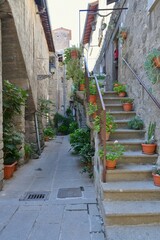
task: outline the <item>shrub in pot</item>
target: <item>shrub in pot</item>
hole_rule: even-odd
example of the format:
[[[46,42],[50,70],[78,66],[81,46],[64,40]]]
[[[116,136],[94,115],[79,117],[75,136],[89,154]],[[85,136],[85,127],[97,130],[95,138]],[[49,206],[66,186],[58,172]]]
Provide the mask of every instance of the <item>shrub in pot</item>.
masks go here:
[[[144,123],[142,119],[138,116],[134,116],[136,117],[131,118],[128,123],[128,127],[131,129],[138,130],[140,130],[144,128]]]
[[[125,111],[132,111],[133,107],[133,102],[134,100],[130,98],[125,98],[121,100],[124,112]]]
[[[156,125],[155,121],[154,123],[152,123],[150,121],[147,133],[147,141],[146,139],[145,143],[142,144],[142,152],[146,154],[154,154],[156,149],[155,136],[155,131]]]
[[[127,88],[126,84],[123,84],[119,83],[117,87],[116,85],[113,89],[120,97],[125,97],[126,96],[126,92]]]
[[[109,140],[110,133],[114,132],[116,130],[117,126],[115,122],[115,120],[113,116],[108,112],[107,114],[106,112],[106,140]]]
[[[156,165],[152,168],[152,173],[154,184],[155,186],[159,186],[160,188],[160,166]]]

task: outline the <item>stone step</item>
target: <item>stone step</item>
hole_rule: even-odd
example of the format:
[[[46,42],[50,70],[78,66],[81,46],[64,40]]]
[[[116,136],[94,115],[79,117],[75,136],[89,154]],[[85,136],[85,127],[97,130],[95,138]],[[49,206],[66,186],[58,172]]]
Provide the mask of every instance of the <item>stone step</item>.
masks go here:
[[[118,143],[124,146],[126,151],[140,151],[142,150],[141,143],[145,142],[144,141],[143,139],[120,139],[119,138]],[[114,141],[110,140],[105,144],[110,145],[114,145]]]
[[[117,128],[124,129],[129,129],[128,126],[128,121],[130,120],[125,120],[121,119],[123,120],[115,120],[116,125],[117,123]]]
[[[122,99],[125,99],[127,97],[120,97],[117,95],[114,97],[110,96],[110,97],[107,96],[106,98],[104,95],[103,99],[105,104],[120,104]]]
[[[117,165],[116,169],[112,170],[107,170],[106,173],[106,182],[110,182],[125,181],[133,181],[136,179],[137,181],[141,181],[148,180],[152,178],[152,169],[153,165],[151,164],[140,165],[134,164],[122,164],[118,162],[117,161]]]
[[[107,225],[107,226],[120,225],[125,225],[154,224],[160,224],[160,202],[158,201],[108,201],[103,201],[103,206],[105,217],[105,221]]]
[[[123,156],[124,157],[121,157],[118,161],[118,163],[123,164],[127,164],[131,163],[136,164],[155,164],[157,160],[158,156],[158,154],[148,155],[141,152],[143,151],[126,151]]]
[[[115,119],[116,120],[129,120],[135,116],[136,114],[136,112],[134,111],[124,112],[126,111],[116,111],[112,112],[113,111],[109,112]]]
[[[124,181],[116,182],[112,182],[102,183],[102,187],[104,199],[108,201],[143,201],[160,200],[160,188],[155,186],[152,179],[149,181],[132,181],[128,182]]]
[[[140,130],[124,129],[116,129],[115,132],[111,133],[110,136],[110,140],[129,139],[143,139],[144,141],[145,131],[146,130]]]
[[[104,91],[104,93],[103,98],[114,97],[118,97],[118,94],[114,91]]]
[[[147,240],[160,239],[160,233],[159,228],[160,230],[160,225],[153,225],[145,224],[147,225],[142,225],[138,226],[134,225],[135,226],[107,226],[106,231],[106,239],[109,240]]]
[[[106,104],[105,103],[106,111],[110,112],[111,110],[111,112],[116,111],[124,111],[121,103],[117,104]]]

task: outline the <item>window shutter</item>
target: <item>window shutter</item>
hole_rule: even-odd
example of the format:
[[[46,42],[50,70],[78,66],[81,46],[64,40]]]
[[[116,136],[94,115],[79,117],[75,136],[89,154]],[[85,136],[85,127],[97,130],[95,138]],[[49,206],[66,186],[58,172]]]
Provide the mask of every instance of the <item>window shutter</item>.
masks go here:
[[[112,4],[110,3],[118,2],[118,0],[107,0],[107,5]]]

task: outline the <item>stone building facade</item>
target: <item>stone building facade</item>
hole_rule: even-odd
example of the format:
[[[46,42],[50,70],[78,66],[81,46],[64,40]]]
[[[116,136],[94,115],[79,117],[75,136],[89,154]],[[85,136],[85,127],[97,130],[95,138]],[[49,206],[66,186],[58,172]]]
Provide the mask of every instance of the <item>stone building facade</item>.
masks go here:
[[[49,52],[54,52],[54,46],[51,31],[46,31],[46,25],[49,29],[48,11],[46,1],[43,1],[45,5],[45,12],[40,11],[44,8],[42,5],[42,1],[38,0],[33,1],[31,0],[26,1],[24,0],[5,0],[0,2],[0,10],[1,8],[0,17],[0,90],[1,92],[0,97],[2,100],[2,84],[3,80],[7,80],[28,91],[29,97],[28,97],[26,106],[22,112],[22,116],[18,118],[17,129],[24,134],[23,145],[25,141],[36,144],[35,146],[40,148],[40,141],[36,125],[36,115],[38,104],[38,99],[43,98],[48,99],[49,97],[48,91],[49,81],[49,60]],[[2,184],[3,176],[3,153],[2,149],[3,145],[3,141],[2,137],[3,131],[2,118],[3,120],[2,101],[0,101],[0,181]],[[20,162],[22,164],[25,162],[23,157]],[[44,21],[44,17],[48,20]]]
[[[72,81],[71,80],[67,80],[66,77],[65,73],[66,73],[65,65],[63,64],[64,52],[65,49],[70,47],[71,34],[71,30],[67,29],[61,27],[53,30],[53,38],[55,47],[56,57],[56,71],[54,77],[54,83],[53,81],[54,87],[53,85],[54,91],[54,96],[56,107],[57,112],[58,112],[63,115],[65,115],[66,111],[70,104],[70,97]]]
[[[127,65],[125,64],[123,58],[127,61],[131,68],[145,85],[149,92],[151,92],[158,102],[160,94],[159,80],[154,84],[152,84],[147,75],[144,68],[144,64],[147,56],[154,48],[160,50],[160,1],[155,0],[149,1],[144,0],[140,1],[122,0],[115,3],[114,8],[128,8],[121,11],[114,11],[110,19],[108,26],[112,26],[107,29],[104,42],[94,68],[94,72],[98,72],[102,61],[104,60],[105,64],[106,73],[108,77],[107,79],[107,90],[113,90],[113,83],[116,81],[122,82],[127,84],[127,88],[128,96],[134,99],[134,105],[137,115],[141,117],[145,123],[146,129],[148,126],[150,121],[156,121],[156,138],[158,146],[160,145],[160,121],[159,123],[160,110],[132,73]],[[119,38],[119,31],[121,27],[125,27],[127,31],[127,39],[122,43]],[[118,48],[118,59],[115,60],[114,52]]]

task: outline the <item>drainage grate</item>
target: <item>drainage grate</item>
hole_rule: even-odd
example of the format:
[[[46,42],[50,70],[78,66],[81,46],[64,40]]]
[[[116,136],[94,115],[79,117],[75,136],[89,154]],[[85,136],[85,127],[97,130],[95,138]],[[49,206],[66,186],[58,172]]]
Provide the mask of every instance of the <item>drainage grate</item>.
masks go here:
[[[78,188],[63,188],[59,189],[57,196],[57,198],[71,198],[82,197],[82,188],[80,187]]]
[[[49,192],[27,192],[18,200],[23,201],[33,201],[44,200],[42,201],[48,200],[49,196]]]

